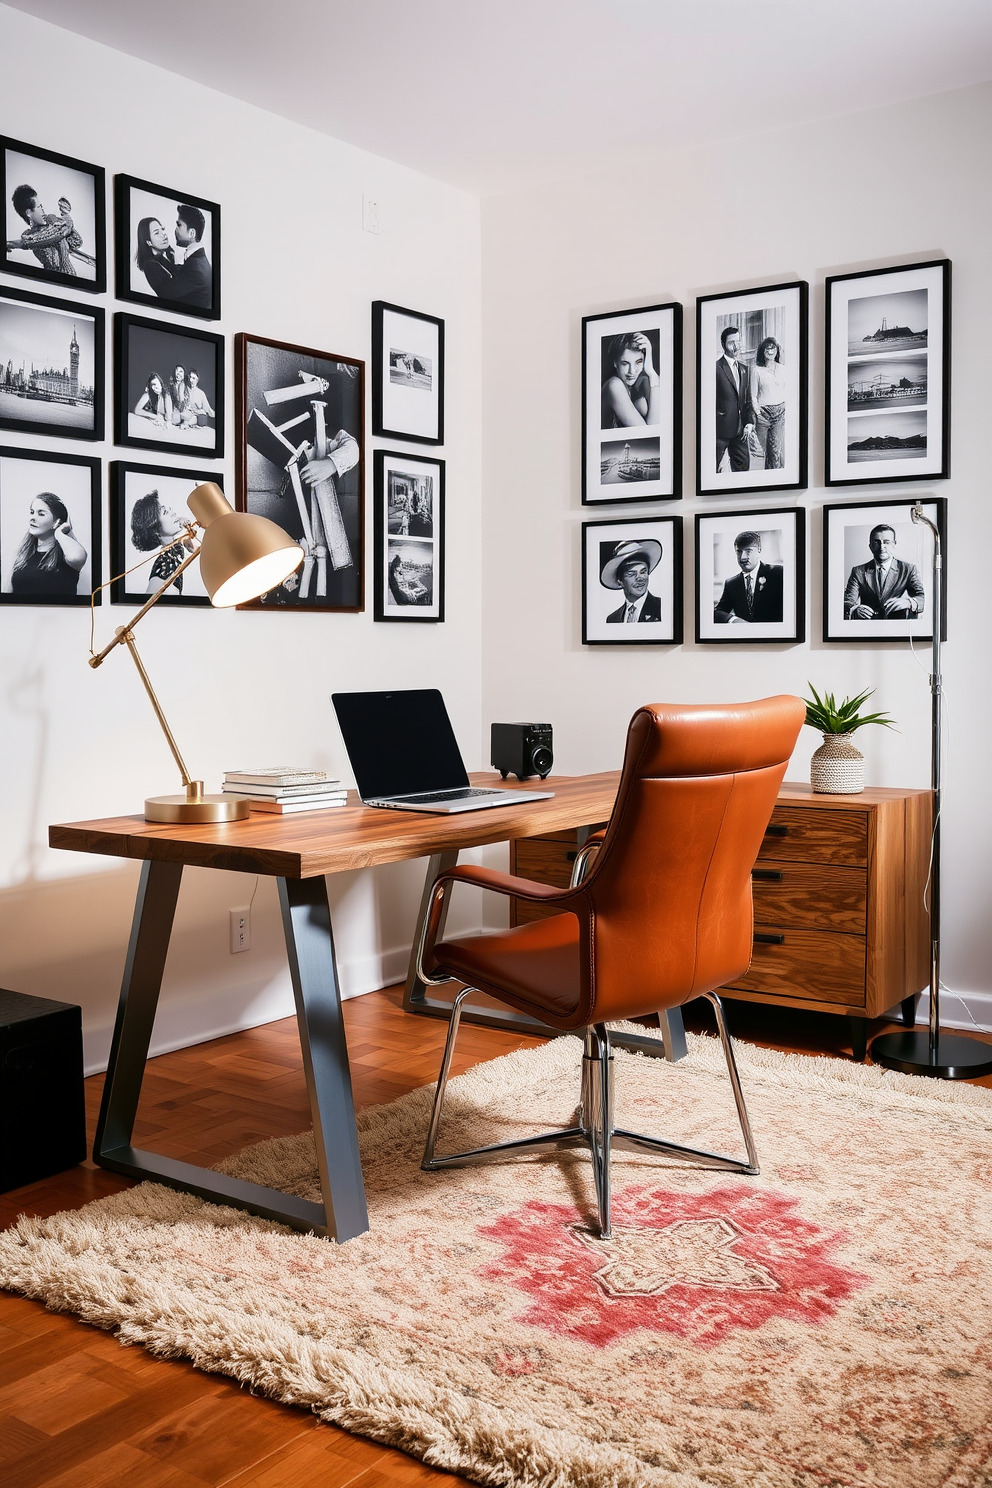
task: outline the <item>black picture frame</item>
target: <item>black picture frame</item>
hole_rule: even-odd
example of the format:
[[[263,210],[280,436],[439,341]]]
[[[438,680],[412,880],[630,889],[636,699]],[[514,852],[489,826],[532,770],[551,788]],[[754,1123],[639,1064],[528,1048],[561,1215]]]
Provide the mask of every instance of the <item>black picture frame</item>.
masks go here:
[[[804,642],[806,633],[806,511],[804,507],[696,512],[694,552],[695,586],[695,640],[697,644],[768,644],[789,645]],[[751,586],[746,585],[746,566],[752,576]],[[746,595],[751,588],[750,608]]]
[[[582,645],[679,645],[683,639],[683,540],[681,515],[644,515],[638,518],[582,522],[581,527],[582,563]],[[627,595],[616,572],[623,549],[636,558],[639,544],[649,569],[647,591],[636,623],[626,624],[623,615]],[[658,544],[662,552],[655,555],[650,543]],[[660,602],[652,607],[652,599]]]
[[[242,608],[361,612],[364,608],[365,546],[364,505],[365,475],[365,362],[356,358],[239,332],[235,339],[237,411],[236,509],[260,514],[277,522],[302,546],[307,555],[301,568],[278,587]],[[301,475],[323,439],[327,441],[326,459],[336,466],[320,492]]]
[[[441,459],[402,451],[377,449],[374,453],[374,492],[373,555],[374,620],[378,622],[439,623],[444,622],[445,536],[445,462]]]
[[[221,317],[221,206],[189,192],[179,192],[123,173],[115,176],[115,292],[118,299],[153,307],[158,311],[215,321]],[[201,236],[178,265],[173,262],[179,245],[177,215],[181,206],[191,207],[203,218],[203,225],[192,223]],[[147,234],[139,234],[140,226],[151,216],[159,222],[170,242],[163,253],[152,252],[144,270],[137,265],[138,242],[148,243]]]
[[[444,320],[384,301],[372,303],[372,435],[435,446],[444,444]]]
[[[0,430],[87,441],[103,440],[105,425],[105,311],[94,304],[63,300],[0,285]],[[65,365],[58,366],[60,345]],[[21,366],[14,365],[20,351]]]
[[[114,441],[118,445],[152,451],[187,454],[202,459],[218,459],[223,456],[225,439],[224,402],[225,385],[224,370],[225,345],[223,336],[194,327],[115,312]],[[198,374],[198,388],[191,391],[201,393],[213,417],[200,413],[188,427],[185,421],[196,413],[190,404],[178,421],[169,391],[170,375],[179,365]],[[147,398],[147,385],[153,373],[162,380],[165,403],[159,397],[160,422],[135,414],[137,403]]]
[[[696,304],[696,488],[699,495],[733,496],[806,489],[808,472],[808,283],[800,280],[698,297]],[[765,398],[782,396],[780,403],[759,403],[757,421],[751,416],[752,437],[746,437],[749,411],[753,406],[758,353],[769,339],[777,342],[780,352],[766,372],[778,387]],[[747,382],[726,369],[723,337],[738,328],[738,363],[745,366]],[[771,418],[762,416],[761,408],[782,410]]]
[[[942,479],[950,474],[951,260],[937,259],[924,262],[827,277],[825,284],[825,485],[831,487]]]
[[[932,535],[924,525],[912,523],[911,509],[919,502],[941,536],[942,562],[941,640],[947,640],[947,499],[925,493],[886,500],[824,505],[823,510],[823,642],[853,644],[884,644],[932,641],[932,618],[927,622],[932,581]],[[877,581],[866,571],[874,566],[873,551],[869,546],[871,534],[878,525],[892,525],[897,540],[889,556],[915,571],[915,578],[902,572],[892,581],[891,593],[877,593]],[[922,590],[924,624],[918,629],[910,616],[888,619],[877,612],[871,619],[848,614],[854,600],[868,600],[866,607],[878,610],[877,599],[905,597],[913,599],[918,587]]]
[[[98,458],[54,451],[1,446],[0,451],[0,605],[48,605],[82,607],[101,603],[101,463]],[[70,536],[84,549],[85,557],[73,591],[67,588],[70,578],[67,562],[60,562],[58,571],[52,576],[34,569],[28,576],[15,577],[22,540],[29,535],[28,523],[30,503],[43,494],[59,497],[71,527]]]
[[[97,294],[107,290],[105,173],[104,168],[0,134],[0,198],[4,204],[5,226],[0,253],[0,270],[8,274],[24,276],[43,284]],[[17,214],[12,199],[20,185],[34,188],[35,199],[51,222],[30,224]],[[52,240],[13,248],[8,245],[32,233]],[[60,200],[68,202],[68,214],[56,209]]]
[[[680,303],[673,302],[582,317],[582,505],[678,500],[682,494],[682,357],[683,311]],[[624,359],[624,351],[637,349],[621,345],[635,336],[641,349],[641,370]],[[651,369],[658,378],[655,409],[644,366],[648,350],[651,354]],[[636,378],[631,389],[627,385],[630,376]]]
[[[187,553],[178,541],[160,564],[159,556],[169,537],[160,530],[156,535],[147,506],[136,524],[133,516],[138,502],[154,493],[160,508],[170,508],[181,520],[195,521],[185,502],[190,491],[207,480],[223,488],[223,474],[168,466],[150,466],[124,461],[110,462],[110,540],[112,579],[110,586],[111,604],[141,605],[165,581],[169,572]],[[178,578],[179,589],[171,585],[157,603],[170,606],[191,607],[210,606],[210,599],[200,574],[198,562],[193,564]]]

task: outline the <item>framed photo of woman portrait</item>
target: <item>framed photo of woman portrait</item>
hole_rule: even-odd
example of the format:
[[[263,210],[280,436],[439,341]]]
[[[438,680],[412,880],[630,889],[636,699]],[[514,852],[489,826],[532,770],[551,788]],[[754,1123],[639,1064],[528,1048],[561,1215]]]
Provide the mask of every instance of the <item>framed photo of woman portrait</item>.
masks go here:
[[[31,605],[88,606],[101,581],[100,461],[95,458],[8,447],[0,449],[0,604]],[[102,594],[96,592],[93,599],[99,604]]]
[[[374,454],[374,620],[443,622],[444,618],[444,503],[445,461],[381,449]]]
[[[196,522],[187,504],[188,495],[199,485],[209,480],[224,488],[220,473],[133,464],[116,460],[110,464],[111,507],[110,524],[111,566],[115,576],[110,589],[112,604],[141,605],[170,578],[193,549],[183,535],[184,525]],[[211,603],[196,562],[177,577],[158,603],[176,606],[205,606]]]
[[[5,219],[0,268],[5,273],[25,276],[46,284],[95,293],[106,290],[105,194],[104,168],[0,135],[0,172]]]
[[[888,501],[824,506],[823,512],[823,640],[829,642],[932,641],[933,613],[932,597],[933,537],[926,524],[913,522],[914,497]],[[936,526],[941,539],[943,584],[940,624],[942,640],[946,640],[947,555],[946,550],[946,498],[921,495],[919,503],[925,516]]]
[[[808,286],[802,281],[704,297],[697,299],[697,492],[702,496],[805,489],[807,484]]]
[[[220,206],[189,193],[164,187],[126,175],[115,176],[115,282],[117,299],[133,301],[177,314],[211,320],[220,319],[221,280],[220,275]]]
[[[682,306],[673,302],[583,318],[582,501],[585,505],[678,499],[681,495],[681,425]]]
[[[798,643],[805,639],[805,589],[806,515],[804,507],[695,514],[696,643]]]
[[[444,320],[382,301],[372,304],[372,406],[373,435],[435,445],[444,443]]]
[[[104,434],[104,310],[96,306],[0,287],[0,429],[81,440],[101,440]]]
[[[950,260],[944,260],[827,278],[825,288],[826,319],[825,484],[831,486],[945,478],[949,476]]]
[[[217,459],[224,453],[224,339],[221,335],[119,312],[115,316],[115,440],[116,444],[166,452],[195,453]]]
[[[679,645],[683,637],[682,598],[682,520],[680,516],[648,517],[625,520],[582,523],[582,645]]]

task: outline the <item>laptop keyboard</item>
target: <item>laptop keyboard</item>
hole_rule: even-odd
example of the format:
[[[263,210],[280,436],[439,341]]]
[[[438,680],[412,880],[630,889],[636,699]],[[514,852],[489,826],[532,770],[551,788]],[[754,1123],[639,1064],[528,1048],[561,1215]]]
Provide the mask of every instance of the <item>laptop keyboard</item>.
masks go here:
[[[419,793],[403,799],[420,802],[439,802],[460,800],[477,797],[497,795],[503,793],[497,790],[481,788],[457,788],[433,793]]]

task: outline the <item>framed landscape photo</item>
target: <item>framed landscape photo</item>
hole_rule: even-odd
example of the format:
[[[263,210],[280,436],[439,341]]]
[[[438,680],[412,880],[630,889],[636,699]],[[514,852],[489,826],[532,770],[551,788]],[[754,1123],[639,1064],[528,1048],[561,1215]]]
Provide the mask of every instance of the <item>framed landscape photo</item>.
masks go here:
[[[807,488],[808,286],[802,281],[704,297],[697,300],[697,490],[700,495],[746,493]]]
[[[909,266],[827,278],[825,288],[826,318],[826,400],[825,479],[828,486],[945,478],[949,475],[950,261],[945,259]]]
[[[364,362],[358,359],[243,334],[236,336],[237,438],[237,509],[262,515],[278,523],[305,549],[301,568],[247,608],[361,611],[364,607]]]
[[[805,639],[805,555],[806,515],[804,507],[695,514],[696,643],[797,643]]]
[[[586,522],[582,524],[582,645],[670,645],[682,642],[682,519],[678,516],[647,516],[630,520]]]
[[[224,339],[221,335],[119,312],[115,316],[115,444],[169,452],[187,452],[218,459],[224,453]]]
[[[139,605],[159,589],[191,551],[181,534],[184,524],[195,521],[186,503],[193,488],[209,480],[223,488],[223,478],[219,473],[132,464],[116,460],[110,465],[111,487],[110,536],[112,573],[117,576],[111,584],[111,602]],[[198,562],[186,569],[162,596],[159,604],[187,606],[209,606],[210,599],[201,577]]]
[[[442,460],[385,450],[374,451],[374,620],[379,621],[444,621],[444,496],[445,464]]]
[[[932,534],[924,524],[913,522],[911,513],[916,497],[888,501],[824,506],[823,513],[823,640],[829,642],[932,641]],[[921,509],[940,532],[943,561],[941,640],[946,640],[947,555],[946,548],[946,498],[920,496]]]
[[[189,316],[212,320],[220,319],[220,206],[192,194],[163,187],[126,175],[115,176],[115,278],[117,298]]]
[[[104,310],[98,307],[0,287],[0,429],[84,440],[101,440],[104,434]]]
[[[5,218],[3,246],[0,268],[6,273],[26,276],[41,283],[101,294],[106,289],[105,178],[104,168],[0,135],[0,170]]]
[[[0,604],[31,605],[90,606],[91,594],[101,583],[100,461],[96,458],[26,449],[4,447],[0,449]],[[98,604],[102,595],[98,592],[93,597]]]
[[[444,441],[444,320],[382,301],[372,304],[372,342],[373,356],[372,389],[373,435],[436,445]]]
[[[617,502],[671,500],[681,497],[681,430],[682,306],[671,303],[582,318],[582,377],[582,503],[588,505]]]

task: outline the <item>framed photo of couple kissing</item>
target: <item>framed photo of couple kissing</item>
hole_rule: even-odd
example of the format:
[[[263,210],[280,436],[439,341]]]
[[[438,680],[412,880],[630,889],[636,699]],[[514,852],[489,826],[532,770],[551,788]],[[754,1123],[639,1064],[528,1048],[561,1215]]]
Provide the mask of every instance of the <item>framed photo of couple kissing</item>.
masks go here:
[[[220,206],[192,194],[163,187],[126,175],[115,176],[115,281],[117,298],[188,316],[211,320],[220,319],[221,280],[220,275]]]
[[[0,270],[71,290],[98,293],[106,291],[105,174],[103,168],[0,135],[0,182],[5,220],[0,261]]]
[[[582,503],[586,505],[679,499],[681,495],[681,423],[682,306],[673,302],[582,318]]]

